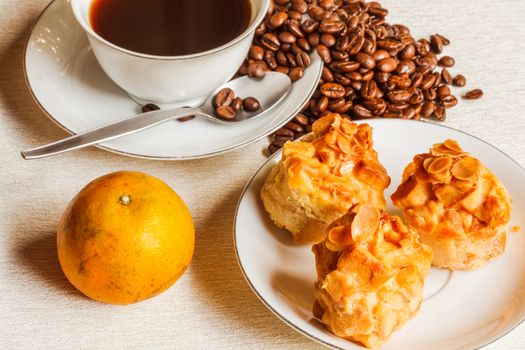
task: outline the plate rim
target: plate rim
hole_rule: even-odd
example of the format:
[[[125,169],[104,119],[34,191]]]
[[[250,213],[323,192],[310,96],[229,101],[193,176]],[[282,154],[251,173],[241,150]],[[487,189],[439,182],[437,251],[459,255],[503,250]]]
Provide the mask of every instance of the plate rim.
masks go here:
[[[312,340],[329,348],[341,350],[346,350],[344,348],[328,343],[323,340],[316,337],[289,321],[269,304],[260,294],[253,285],[246,272],[240,258],[237,245],[237,220],[241,203],[248,189],[261,170],[270,162],[282,154],[282,149],[279,150],[266,159],[253,173],[242,190],[236,206],[233,224],[233,244],[238,265],[245,280],[252,291],[263,304],[279,319],[294,330]],[[418,121],[406,119],[397,119],[371,118],[369,119],[358,120],[352,121],[358,123],[366,123],[369,121],[391,123],[409,122],[414,123],[422,123],[451,130],[464,134],[484,143],[498,152],[515,164],[525,177],[525,168],[519,163],[502,150],[486,141],[476,136],[469,133],[446,125],[423,121]],[[518,322],[508,330],[495,338],[484,344],[472,349],[479,350],[503,338],[521,325],[525,323],[525,313]],[[360,346],[360,345],[353,343],[355,345]]]
[[[101,144],[95,144],[94,147],[116,154],[133,158],[163,161],[179,161],[201,159],[207,158],[227,153],[245,147],[266,137],[282,127],[291,120],[300,112],[306,102],[312,97],[315,92],[315,88],[311,88],[309,92],[302,101],[294,110],[289,117],[284,119],[268,132],[257,136],[233,146],[211,152],[189,156],[153,156],[137,153],[129,152],[112,148]],[[77,135],[77,133],[69,129],[60,122],[47,111],[38,98],[29,80],[29,76],[27,68],[27,55],[30,41],[35,29],[39,24],[45,14],[50,11],[52,6],[57,2],[67,0],[51,0],[43,9],[34,21],[29,30],[25,42],[22,57],[22,63],[25,83],[28,88],[32,98],[42,112],[57,126],[71,135]],[[322,74],[322,67],[318,72],[315,80],[318,81]],[[285,102],[286,98],[279,103]]]

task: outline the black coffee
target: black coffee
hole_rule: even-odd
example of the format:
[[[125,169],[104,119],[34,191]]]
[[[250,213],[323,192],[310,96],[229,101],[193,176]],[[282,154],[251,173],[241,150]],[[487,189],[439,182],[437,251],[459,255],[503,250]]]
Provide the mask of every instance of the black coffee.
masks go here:
[[[90,10],[90,20],[92,28],[102,37],[115,45],[137,52],[154,55],[171,56],[192,54],[212,49],[228,42],[243,32],[249,25],[252,11],[250,0],[93,0]]]

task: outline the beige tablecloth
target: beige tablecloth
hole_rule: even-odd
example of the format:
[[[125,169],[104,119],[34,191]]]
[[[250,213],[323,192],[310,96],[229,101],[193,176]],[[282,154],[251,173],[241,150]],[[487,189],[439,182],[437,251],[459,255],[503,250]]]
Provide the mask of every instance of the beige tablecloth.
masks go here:
[[[319,348],[318,344],[297,333],[276,318],[256,297],[245,282],[237,265],[233,247],[232,229],[235,206],[244,185],[263,160],[262,150],[268,141],[263,140],[243,149],[211,159],[180,162],[161,162],[127,158],[93,148],[37,161],[23,161],[19,154],[21,150],[62,138],[67,135],[48,120],[33,101],[24,82],[22,62],[23,46],[31,25],[49,0],[0,0],[0,171],[0,349],[75,348]],[[197,231],[195,256],[190,268],[180,281],[165,293],[151,300],[128,307],[109,306],[87,300],[69,284],[59,268],[55,246],[55,226],[59,216],[72,196],[91,180],[103,174],[120,169],[144,171],[158,176],[174,187],[186,201],[194,216]],[[390,21],[407,24],[418,37],[440,32],[453,41],[446,51],[456,58],[457,64],[453,71],[467,75],[469,88],[482,87],[486,95],[478,102],[461,102],[450,113],[445,124],[466,131],[491,143],[525,166],[525,20],[525,1],[389,0],[383,4],[390,9]],[[487,349],[525,349],[525,325],[521,325],[507,336],[490,345]]]

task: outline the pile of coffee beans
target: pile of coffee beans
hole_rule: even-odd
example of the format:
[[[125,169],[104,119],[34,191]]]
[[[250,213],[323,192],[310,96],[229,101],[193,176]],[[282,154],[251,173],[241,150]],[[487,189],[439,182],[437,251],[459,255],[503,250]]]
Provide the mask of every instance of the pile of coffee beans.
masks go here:
[[[447,38],[439,34],[417,40],[411,36],[409,29],[403,25],[386,23],[388,11],[377,2],[367,2],[360,0],[273,0],[265,20],[258,28],[247,58],[237,74],[259,78],[270,70],[288,74],[292,81],[300,79],[311,62],[309,54],[316,50],[324,63],[323,74],[313,97],[298,115],[284,127],[276,132],[268,149],[271,154],[279,149],[285,142],[299,137],[311,130],[311,124],[322,115],[334,112],[350,119],[363,119],[377,117],[412,119],[431,118],[442,121],[446,116],[446,110],[455,106],[459,100],[451,93],[449,85],[460,87],[467,85],[464,75],[452,76],[449,70],[455,63],[454,57],[446,56],[437,57],[450,42]],[[481,98],[482,90],[476,89],[462,96],[467,99]]]
[[[212,99],[212,103],[214,110],[216,116],[225,120],[233,120],[240,111],[244,110],[248,112],[254,112],[260,109],[261,105],[257,99],[253,97],[248,97],[244,98],[236,97],[233,91],[229,88],[224,88],[219,91]]]

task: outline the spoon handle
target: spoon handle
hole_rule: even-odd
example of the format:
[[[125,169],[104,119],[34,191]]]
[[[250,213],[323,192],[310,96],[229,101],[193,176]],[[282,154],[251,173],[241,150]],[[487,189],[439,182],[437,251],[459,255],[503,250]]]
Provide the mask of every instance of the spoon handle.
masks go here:
[[[40,147],[20,152],[24,159],[33,159],[46,157],[82,148],[123,136],[135,133],[155,126],[170,120],[203,113],[200,108],[179,108],[181,109],[160,110],[142,113],[130,118],[111,124],[83,133],[78,134]]]

